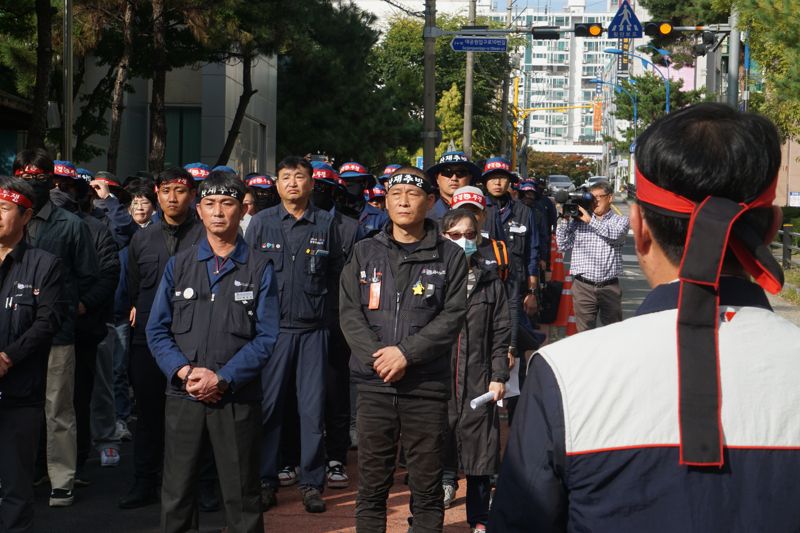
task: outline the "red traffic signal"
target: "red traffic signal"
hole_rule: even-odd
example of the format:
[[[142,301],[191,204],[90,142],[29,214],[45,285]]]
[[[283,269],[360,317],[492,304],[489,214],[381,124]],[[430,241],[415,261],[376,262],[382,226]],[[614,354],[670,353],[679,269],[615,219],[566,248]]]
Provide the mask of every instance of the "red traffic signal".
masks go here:
[[[602,24],[598,23],[576,23],[574,26],[575,37],[601,37],[603,33],[603,29]]]

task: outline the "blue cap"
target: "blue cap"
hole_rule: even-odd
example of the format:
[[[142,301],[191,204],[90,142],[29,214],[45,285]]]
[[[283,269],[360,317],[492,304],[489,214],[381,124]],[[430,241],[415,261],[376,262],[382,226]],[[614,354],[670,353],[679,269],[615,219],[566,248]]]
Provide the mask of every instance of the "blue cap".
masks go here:
[[[377,182],[373,174],[371,174],[365,166],[355,161],[351,161],[342,164],[339,170],[339,176],[344,180],[360,178],[367,178],[367,188],[374,186]]]
[[[94,177],[94,172],[93,174],[90,170],[83,168],[77,168],[76,171],[77,177],[84,180],[87,182],[93,181]]]
[[[228,166],[224,165],[217,165],[210,170],[213,171],[220,171],[234,174],[238,175],[238,172],[234,169]]]
[[[75,179],[77,178],[77,173],[75,165],[72,162],[64,160],[54,160],[53,163],[54,167],[53,176],[68,177]]]
[[[472,162],[469,159],[463,151],[452,151],[450,152],[445,152],[439,159],[437,163],[425,171],[431,182],[435,185],[440,170],[447,166],[458,165],[462,165],[468,168],[474,180],[480,179],[481,173],[480,168]]]
[[[200,162],[190,163],[185,165],[184,169],[190,173],[195,181],[202,181],[206,179],[211,170],[209,166],[205,164]]]

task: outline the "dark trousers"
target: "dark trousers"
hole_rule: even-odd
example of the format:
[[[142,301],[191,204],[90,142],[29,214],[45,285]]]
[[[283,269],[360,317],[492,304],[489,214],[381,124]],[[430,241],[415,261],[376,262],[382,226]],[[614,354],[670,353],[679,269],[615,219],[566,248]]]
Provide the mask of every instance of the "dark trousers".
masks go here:
[[[74,406],[76,418],[77,440],[77,465],[79,469],[84,465],[92,449],[91,440],[91,402],[95,377],[98,343],[103,339],[96,340],[87,335],[77,335],[75,345],[75,371]]]
[[[594,329],[599,315],[603,325],[608,325],[622,320],[621,289],[619,282],[614,283],[599,288],[575,279],[572,286],[572,292],[577,332]]]
[[[298,414],[300,421],[300,485],[314,487],[323,491],[325,476],[324,425],[325,393],[325,375],[327,363],[328,333],[326,329],[308,331],[288,332],[281,331],[277,339],[273,355],[262,370],[263,401],[262,406],[263,436],[261,446],[261,481],[273,487],[278,487],[277,473],[280,466],[280,445],[286,393],[288,380],[294,370]]]
[[[160,483],[164,452],[164,419],[166,379],[146,346],[134,344],[131,351],[129,376],[134,390],[134,396],[138,415],[134,440],[134,470],[136,479],[140,482],[154,486]]]
[[[209,407],[200,402],[171,396],[166,398],[165,417],[165,454],[162,493],[161,528],[164,533],[198,530],[198,511],[195,492],[202,467],[204,439],[210,440],[219,473],[221,490],[225,508],[227,529],[232,533],[252,533],[265,531],[260,508],[260,491],[257,470],[259,455],[258,447],[260,435],[260,405],[230,402],[220,407]]]
[[[488,523],[491,488],[491,476],[470,476],[466,476],[467,484],[466,507],[467,521],[471,528],[475,527],[479,524],[483,524],[484,526]]]
[[[43,407],[1,407],[0,412],[0,484],[0,500],[0,532],[26,532],[33,531],[34,469],[37,446],[44,412]]]
[[[350,446],[350,378],[349,367],[350,349],[340,329],[334,327],[331,331],[326,379],[326,408],[325,412],[326,448],[328,460],[338,461],[347,464],[347,453]]]
[[[442,532],[444,515],[442,481],[442,458],[447,419],[447,400],[441,399],[359,391],[357,424],[359,455],[359,485],[356,506],[356,527],[358,532],[371,533],[386,531],[387,498],[392,485],[399,442],[401,442],[405,453],[412,499],[413,528],[415,533]]]

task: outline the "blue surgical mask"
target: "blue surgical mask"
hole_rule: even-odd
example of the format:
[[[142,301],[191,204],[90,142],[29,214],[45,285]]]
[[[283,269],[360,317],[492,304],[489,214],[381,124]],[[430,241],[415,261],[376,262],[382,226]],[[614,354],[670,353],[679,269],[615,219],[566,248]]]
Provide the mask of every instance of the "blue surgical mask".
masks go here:
[[[465,237],[452,241],[459,245],[464,251],[467,258],[474,254],[477,250],[476,240],[470,240]]]

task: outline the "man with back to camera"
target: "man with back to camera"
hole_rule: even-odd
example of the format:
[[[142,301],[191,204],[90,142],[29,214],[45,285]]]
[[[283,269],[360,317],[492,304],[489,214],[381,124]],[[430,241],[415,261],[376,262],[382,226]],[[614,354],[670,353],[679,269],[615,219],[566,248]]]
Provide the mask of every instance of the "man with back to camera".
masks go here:
[[[353,352],[350,360],[351,378],[358,386],[357,424],[360,480],[356,506],[356,528],[360,533],[386,531],[386,508],[399,441],[405,452],[412,498],[413,528],[415,533],[442,531],[444,515],[442,481],[444,436],[450,387],[450,351],[464,322],[466,301],[466,262],[463,249],[441,236],[435,223],[425,217],[435,200],[430,183],[423,172],[413,167],[401,167],[387,180],[387,210],[391,221],[375,237],[358,242],[341,276],[340,303],[341,328]]]
[[[62,294],[62,271],[59,258],[45,251],[32,248],[24,240],[25,227],[33,215],[34,190],[23,179],[0,177],[0,298],[6,303],[0,314],[0,481],[0,531],[33,532],[34,465],[44,409],[49,349],[53,337],[59,329],[66,307]]]
[[[604,325],[620,321],[622,317],[621,292],[619,277],[622,272],[622,250],[630,225],[628,217],[612,212],[613,190],[609,182],[601,181],[591,187],[590,192],[594,198],[592,214],[579,205],[580,218],[561,217],[556,227],[556,242],[560,251],[572,250],[570,261],[570,271],[573,276],[572,292],[577,330],[582,331],[595,328],[598,314]]]
[[[198,216],[207,232],[196,247],[182,251],[167,262],[147,326],[148,343],[155,359],[167,379],[164,473],[162,492],[162,531],[177,532],[197,529],[197,506],[192,493],[193,483],[202,468],[204,440],[209,437],[219,473],[228,529],[233,532],[263,532],[258,479],[261,407],[260,372],[272,352],[278,330],[278,298],[272,268],[267,257],[250,249],[238,232],[246,189],[238,177],[213,170],[199,186]]]
[[[642,133],[637,142],[637,203],[630,208],[638,261],[652,289],[633,318],[574,336],[543,348],[535,355],[510,436],[490,520],[490,530],[506,532],[539,531],[706,531],[794,531],[800,523],[800,509],[795,503],[797,473],[800,469],[800,419],[796,407],[800,402],[800,329],[773,312],[762,288],[777,293],[784,277],[768,246],[781,222],[780,209],[773,206],[781,155],[778,132],[767,119],[718,104],[698,104],[664,116]]]

